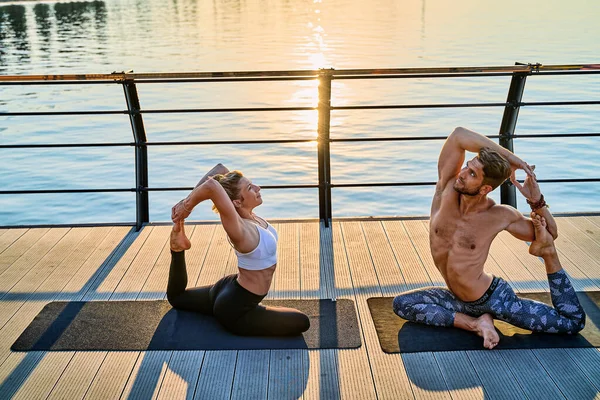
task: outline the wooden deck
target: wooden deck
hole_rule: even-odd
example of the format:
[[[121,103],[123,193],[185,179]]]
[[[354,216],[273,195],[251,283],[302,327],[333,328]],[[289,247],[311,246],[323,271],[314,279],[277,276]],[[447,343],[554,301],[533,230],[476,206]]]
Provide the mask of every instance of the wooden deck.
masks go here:
[[[291,398],[412,399],[475,399],[480,398],[525,399],[600,399],[600,352],[596,349],[507,350],[397,354],[382,353],[365,299],[374,296],[391,296],[409,289],[444,283],[428,251],[428,222],[422,220],[338,221],[330,228],[321,227],[318,222],[288,222],[275,224],[280,234],[279,265],[269,298],[349,298],[355,300],[362,332],[363,346],[349,350],[171,351],[135,352],[11,352],[10,346],[46,304],[56,300],[147,300],[164,298],[170,257],[167,226],[148,226],[137,233],[126,227],[0,229],[0,399],[116,399],[120,398],[159,399],[284,399]],[[600,290],[600,217],[558,217],[561,236],[557,240],[560,256],[577,290]],[[220,225],[188,225],[187,231],[194,245],[187,255],[189,282],[206,285],[235,270],[235,259]],[[489,271],[508,280],[517,291],[547,291],[544,264],[527,253],[527,244],[502,233],[494,242],[486,266]]]

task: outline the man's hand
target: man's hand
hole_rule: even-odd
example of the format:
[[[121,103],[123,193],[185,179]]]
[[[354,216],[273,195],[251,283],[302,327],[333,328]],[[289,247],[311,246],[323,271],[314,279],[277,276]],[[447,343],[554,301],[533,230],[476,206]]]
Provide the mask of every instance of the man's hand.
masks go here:
[[[534,169],[536,167],[532,167],[515,155],[511,153],[507,159],[511,166],[512,170],[511,179],[511,183],[515,179],[516,181],[515,174],[516,170],[519,169],[524,170],[529,177],[535,178]]]
[[[515,171],[512,172],[510,179],[512,183],[520,192],[523,196],[531,202],[535,203],[539,201],[541,197],[541,192],[534,173],[535,165],[529,166],[532,174],[528,174],[525,179],[522,186],[516,179]]]

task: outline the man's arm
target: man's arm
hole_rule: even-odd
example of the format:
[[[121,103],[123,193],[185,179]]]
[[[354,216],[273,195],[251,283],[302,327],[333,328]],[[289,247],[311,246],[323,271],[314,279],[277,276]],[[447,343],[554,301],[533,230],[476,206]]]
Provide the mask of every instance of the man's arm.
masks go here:
[[[500,154],[508,161],[514,169],[523,169],[528,174],[532,173],[528,165],[508,150],[497,144],[483,135],[461,127],[457,127],[448,137],[440,153],[438,164],[438,190],[445,187],[450,180],[455,179],[460,171],[465,158],[465,151],[477,153],[484,147],[488,147]]]
[[[518,182],[514,175],[510,177],[513,184],[530,203],[536,206],[538,205],[542,197],[541,191],[537,182],[535,174],[526,176],[523,185]],[[532,211],[546,220],[546,228],[555,240],[558,236],[558,230],[557,225],[551,213],[545,204],[534,210],[532,205]],[[535,170],[535,165],[532,165],[530,169]]]

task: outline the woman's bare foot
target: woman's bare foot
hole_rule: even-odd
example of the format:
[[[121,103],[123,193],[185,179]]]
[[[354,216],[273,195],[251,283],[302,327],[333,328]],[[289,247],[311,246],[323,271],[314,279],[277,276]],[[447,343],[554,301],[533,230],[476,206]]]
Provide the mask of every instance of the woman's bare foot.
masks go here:
[[[535,240],[530,244],[529,251],[530,254],[544,258],[554,256],[556,255],[556,251],[553,238],[546,228],[546,222],[544,218],[532,212],[531,216],[535,231]]]
[[[170,235],[170,247],[172,251],[176,252],[180,252],[191,248],[191,244],[188,238],[186,237],[184,229],[184,221],[182,220],[173,225],[173,228]]]
[[[498,344],[500,339],[498,334],[493,323],[493,319],[491,314],[484,314],[476,319],[475,326],[475,332],[484,339],[483,346],[488,349],[492,349]]]

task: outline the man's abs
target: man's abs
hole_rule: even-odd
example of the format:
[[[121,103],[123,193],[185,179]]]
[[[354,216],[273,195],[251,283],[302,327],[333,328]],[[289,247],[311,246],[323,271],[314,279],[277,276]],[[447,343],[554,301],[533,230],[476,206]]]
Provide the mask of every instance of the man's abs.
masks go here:
[[[431,252],[436,266],[442,275],[449,289],[463,301],[470,301],[477,300],[487,289],[493,277],[485,273],[483,269],[489,250],[490,243],[484,238],[468,233],[455,224],[447,224],[444,228],[433,219],[431,224],[430,239]]]

